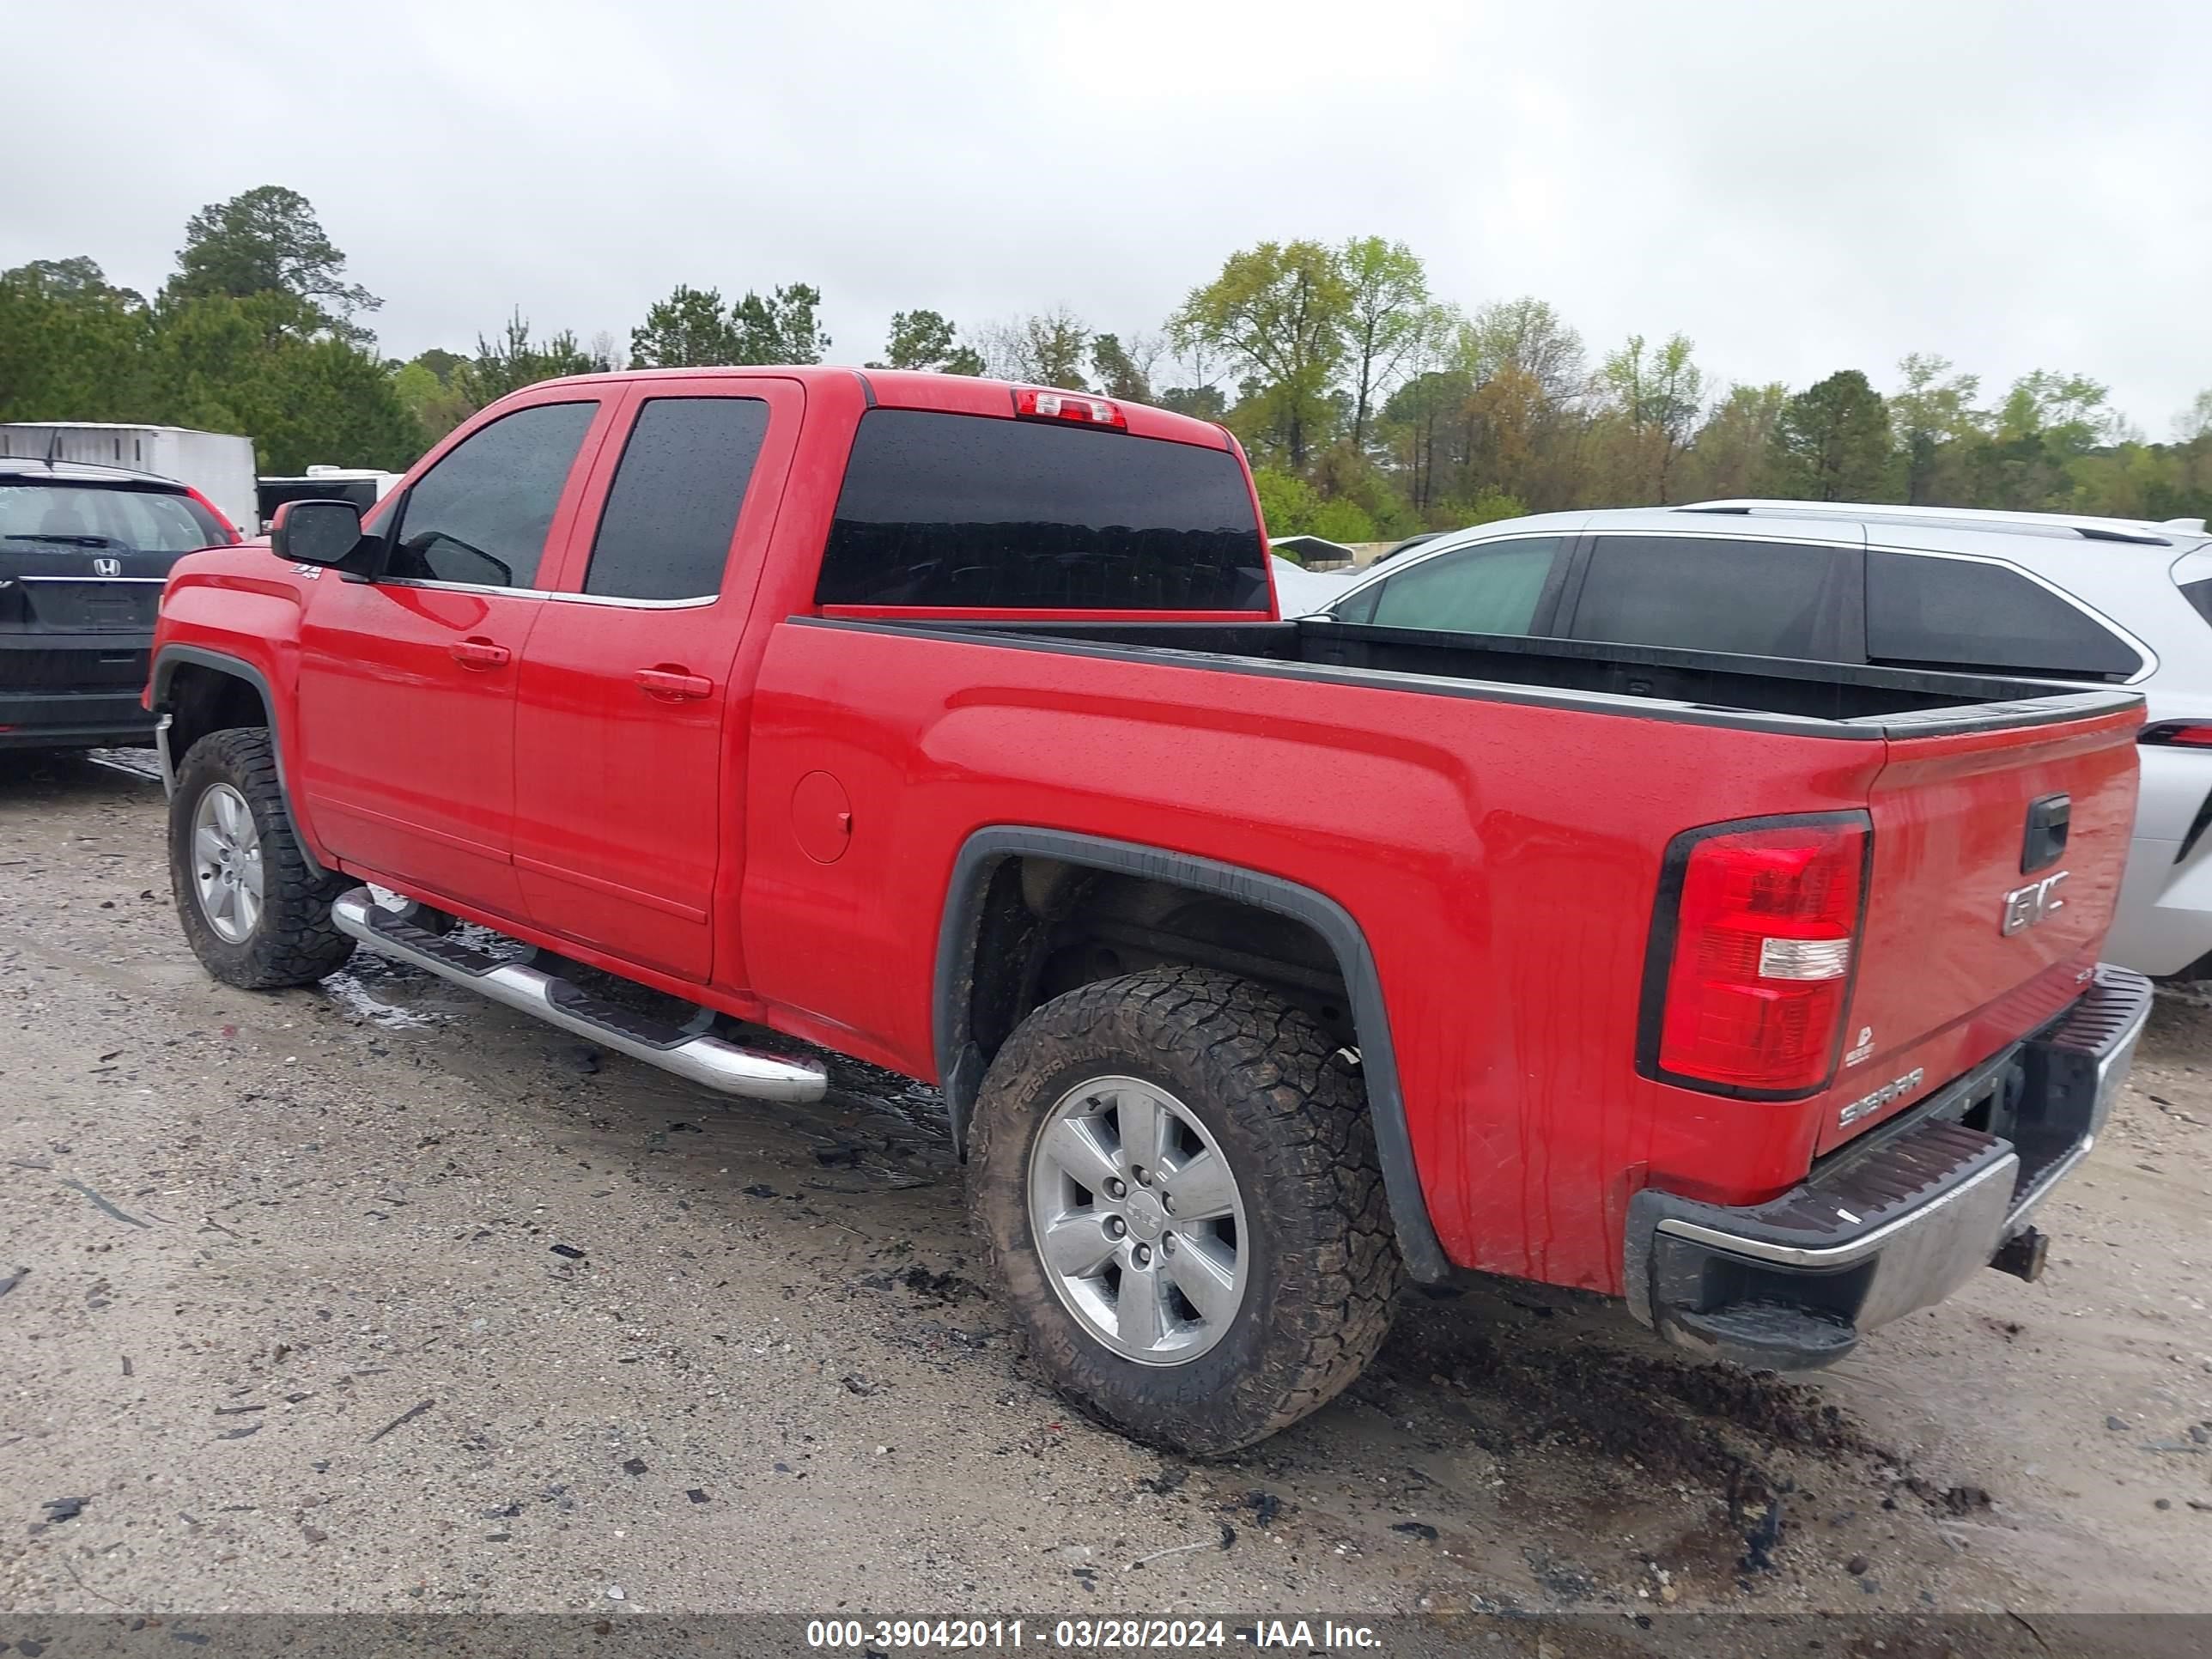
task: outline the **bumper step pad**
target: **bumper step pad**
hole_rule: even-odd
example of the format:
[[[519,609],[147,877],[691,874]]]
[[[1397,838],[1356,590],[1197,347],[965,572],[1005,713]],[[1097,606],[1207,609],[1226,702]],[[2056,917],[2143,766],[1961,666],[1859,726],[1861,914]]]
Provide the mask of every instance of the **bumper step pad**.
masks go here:
[[[735,1096],[799,1103],[819,1100],[827,1089],[826,1072],[812,1064],[740,1048],[708,1034],[704,1015],[681,1027],[639,1013],[525,963],[507,961],[421,927],[403,914],[377,906],[366,887],[343,893],[332,906],[332,920],[340,929],[374,952],[413,964],[568,1031],[720,1092]]]

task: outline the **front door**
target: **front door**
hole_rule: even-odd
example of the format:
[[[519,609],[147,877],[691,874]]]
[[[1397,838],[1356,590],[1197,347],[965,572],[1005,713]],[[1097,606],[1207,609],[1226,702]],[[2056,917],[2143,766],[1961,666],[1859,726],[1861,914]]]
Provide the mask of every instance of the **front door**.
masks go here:
[[[738,965],[714,960],[712,920],[718,873],[735,873],[750,686],[734,686],[738,648],[803,403],[798,384],[762,376],[642,383],[626,408],[627,435],[605,444],[587,500],[604,500],[595,526],[579,528],[569,567],[546,600],[524,654],[516,715],[516,801],[513,860],[529,915],[541,927],[687,981],[734,980]]]
[[[573,515],[601,404],[572,398],[530,404],[465,433],[389,505],[374,528],[386,544],[380,574],[368,582],[323,570],[309,586],[301,630],[299,784],[318,835],[338,858],[412,889],[512,916],[523,913],[512,865],[514,697],[521,657],[543,606],[538,567]]]

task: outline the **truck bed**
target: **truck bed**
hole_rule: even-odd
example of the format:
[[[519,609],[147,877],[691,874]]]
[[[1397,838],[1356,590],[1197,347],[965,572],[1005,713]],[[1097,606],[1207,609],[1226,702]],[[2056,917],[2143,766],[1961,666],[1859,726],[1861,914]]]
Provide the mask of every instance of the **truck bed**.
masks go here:
[[[1462,635],[1302,618],[1271,623],[830,622],[833,626],[927,631],[975,641],[1156,662],[1183,657],[1194,666],[1261,676],[1319,679],[1539,705],[1603,707],[1644,717],[1843,738],[1875,739],[1994,730],[2110,712],[2141,701],[2126,689],[2077,690],[2026,680],[1547,638]]]

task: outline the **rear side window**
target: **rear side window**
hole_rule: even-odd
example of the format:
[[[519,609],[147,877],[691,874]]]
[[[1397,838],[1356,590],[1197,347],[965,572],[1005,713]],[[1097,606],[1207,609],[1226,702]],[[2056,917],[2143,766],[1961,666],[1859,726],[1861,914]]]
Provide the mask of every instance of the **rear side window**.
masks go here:
[[[1470,548],[1437,556],[1408,568],[1382,583],[1367,619],[1376,625],[1524,636],[1530,629],[1561,544],[1559,538],[1533,538]]]
[[[1242,465],[1225,450],[1006,418],[879,409],[863,416],[855,437],[816,592],[818,604],[999,609],[1264,611],[1270,602],[1260,529]]]
[[[2212,577],[2179,584],[2181,592],[2197,613],[2209,623],[2212,623]]]
[[[228,539],[210,514],[181,492],[55,483],[0,483],[0,541],[16,549],[40,546],[175,554],[192,550]]]
[[[1868,554],[1867,626],[1869,659],[1881,663],[2016,672],[2065,678],[2126,678],[2142,667],[2142,658],[2133,648],[2083,611],[2020,573],[1996,564],[1955,558],[1873,551]]]
[[[1572,629],[1573,637],[1591,641],[1800,659],[1827,657],[1843,584],[1843,556],[1834,549],[1819,544],[1669,537],[1601,536],[1595,538]]]
[[[534,405],[517,411],[474,432],[443,456],[409,491],[385,574],[392,577],[522,588],[533,586],[551,524],[581,442],[598,410],[595,401]]]
[[[769,424],[769,406],[763,399],[744,398],[654,398],[643,404],[627,441],[600,521],[583,590],[591,595],[671,601],[718,594],[740,507]]]

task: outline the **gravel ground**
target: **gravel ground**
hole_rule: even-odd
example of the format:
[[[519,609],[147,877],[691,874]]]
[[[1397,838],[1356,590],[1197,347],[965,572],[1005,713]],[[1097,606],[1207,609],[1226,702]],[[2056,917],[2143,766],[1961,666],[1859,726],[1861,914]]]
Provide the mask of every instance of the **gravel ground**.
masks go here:
[[[2108,1139],[2045,1212],[2054,1260],[2038,1286],[1990,1274],[1805,1385],[1685,1363],[1609,1309],[1505,1285],[1410,1302],[1381,1361],[1347,1399],[1234,1461],[1194,1465],[1129,1444],[1076,1418],[1028,1371],[981,1285],[954,1164],[928,1090],[848,1064],[818,1107],[729,1103],[432,981],[362,958],[319,988],[270,996],[229,990],[198,970],[170,914],[160,787],[143,754],[0,761],[0,1610],[1146,1612],[1305,1607],[1343,1616],[1432,1609],[2212,1612],[2212,1006],[2163,999]]]

